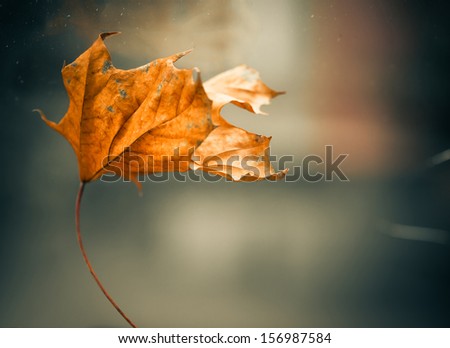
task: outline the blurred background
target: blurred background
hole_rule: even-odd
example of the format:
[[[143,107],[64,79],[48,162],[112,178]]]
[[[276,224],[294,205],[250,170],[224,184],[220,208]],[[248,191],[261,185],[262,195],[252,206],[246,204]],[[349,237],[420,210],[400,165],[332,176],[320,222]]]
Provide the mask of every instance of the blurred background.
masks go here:
[[[98,290],[83,261],[76,242],[74,218],[75,197],[78,187],[78,170],[75,155],[66,140],[46,126],[31,109],[41,108],[50,120],[59,121],[69,105],[60,74],[64,61],[70,62],[90,46],[101,31],[122,31],[106,41],[116,67],[127,69],[194,47],[194,51],[176,64],[182,68],[199,67],[204,80],[244,62],[256,69],[271,88],[288,92],[263,108],[270,116],[252,115],[231,105],[222,112],[230,122],[254,132],[272,136],[272,155],[294,155],[287,167],[299,166],[305,154],[324,155],[325,145],[333,145],[335,154],[350,154],[340,167],[351,181],[309,183],[305,181],[244,183],[214,182],[145,182],[143,197],[138,197],[134,184],[95,182],[87,185],[80,215],[86,249],[101,280],[126,313],[141,327],[450,327],[450,162],[449,90],[450,35],[447,2],[368,0],[199,1],[35,0],[31,1],[2,1],[0,8],[1,23],[2,117],[0,132],[2,144],[0,254],[0,327],[119,327],[127,325]]]

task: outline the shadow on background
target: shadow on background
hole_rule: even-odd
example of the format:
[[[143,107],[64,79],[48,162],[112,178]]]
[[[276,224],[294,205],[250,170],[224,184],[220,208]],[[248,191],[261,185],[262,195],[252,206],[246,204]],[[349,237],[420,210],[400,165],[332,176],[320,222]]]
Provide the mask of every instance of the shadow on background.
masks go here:
[[[39,107],[55,122],[65,114],[68,102],[59,73],[64,61],[73,61],[103,31],[122,31],[122,35],[107,40],[115,66],[129,69],[192,47],[196,50],[176,64],[180,67],[200,67],[203,80],[243,62],[257,69],[270,87],[288,92],[263,109],[271,116],[255,116],[228,105],[223,113],[230,122],[257,133],[272,135],[272,155],[294,155],[293,169],[306,154],[323,155],[325,145],[332,144],[336,153],[349,153],[342,167],[351,182],[323,182],[312,184],[304,181],[268,183],[186,182],[144,183],[144,198],[139,198],[132,184],[95,182],[87,186],[81,216],[86,248],[101,279],[130,317],[143,327],[446,327],[450,325],[450,222],[448,211],[450,193],[449,160],[429,166],[432,157],[450,148],[448,115],[450,110],[448,82],[450,51],[447,2],[439,1],[425,4],[418,1],[192,1],[162,1],[140,2],[91,0],[73,5],[71,1],[11,2],[1,5],[2,113],[1,137],[3,152],[0,246],[0,327],[110,327],[126,325],[96,287],[84,265],[76,243],[73,212],[78,180],[76,159],[66,140],[46,127],[32,109]]]

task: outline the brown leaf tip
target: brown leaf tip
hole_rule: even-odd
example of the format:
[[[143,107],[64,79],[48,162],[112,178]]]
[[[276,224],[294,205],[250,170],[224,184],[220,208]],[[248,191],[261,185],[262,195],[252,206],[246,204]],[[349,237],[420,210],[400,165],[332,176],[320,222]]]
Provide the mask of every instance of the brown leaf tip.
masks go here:
[[[188,49],[188,50],[174,54],[174,55],[168,57],[167,59],[173,63],[175,62],[186,55],[192,52],[194,50],[192,49]]]
[[[47,119],[45,115],[42,110],[38,109],[33,109],[32,112],[36,112],[39,113],[41,118],[45,123],[49,124],[51,124],[49,123],[53,124],[55,123]]]
[[[105,32],[100,34],[99,37],[103,40],[105,40],[107,37],[120,34],[122,33],[118,31],[113,31],[115,32]]]
[[[199,69],[195,67],[192,70],[192,77],[194,84],[199,85],[197,84],[201,84],[201,74]]]

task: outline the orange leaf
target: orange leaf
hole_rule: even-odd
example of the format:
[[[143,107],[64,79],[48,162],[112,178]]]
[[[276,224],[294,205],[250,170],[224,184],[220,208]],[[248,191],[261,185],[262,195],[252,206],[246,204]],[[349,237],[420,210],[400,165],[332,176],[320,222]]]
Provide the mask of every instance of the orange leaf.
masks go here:
[[[77,156],[81,182],[87,182],[97,179],[103,174],[112,171],[126,178],[135,179],[138,172],[142,174],[171,171],[184,171],[197,168],[237,180],[274,179],[281,177],[283,173],[275,174],[269,163],[257,161],[269,146],[270,138],[253,134],[228,124],[220,115],[221,108],[227,103],[231,102],[250,111],[260,113],[260,105],[268,103],[271,98],[279,94],[270,89],[262,83],[256,71],[245,66],[241,66],[214,77],[203,86],[198,69],[177,69],[173,63],[191,51],[159,59],[135,69],[123,70],[114,67],[104,42],[105,38],[116,33],[102,33],[91,47],[70,64],[65,66],[62,71],[63,80],[70,99],[68,111],[58,124],[48,120],[42,112],[38,110],[46,123],[61,134],[69,141]],[[245,159],[247,163],[228,163],[233,155]],[[220,162],[212,165],[211,156],[218,156]],[[254,161],[248,160],[248,156],[256,156]]]

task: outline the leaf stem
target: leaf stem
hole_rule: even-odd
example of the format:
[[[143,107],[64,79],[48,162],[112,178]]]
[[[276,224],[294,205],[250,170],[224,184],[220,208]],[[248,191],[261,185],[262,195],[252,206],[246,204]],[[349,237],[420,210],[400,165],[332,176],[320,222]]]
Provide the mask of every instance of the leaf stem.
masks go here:
[[[99,287],[103,293],[109,301],[119,313],[133,328],[138,328],[127,316],[109,294],[104,287],[97,276],[88,258],[85,250],[83,244],[81,236],[80,227],[80,208],[81,200],[83,195],[84,189],[86,183],[81,181],[79,188],[78,195],[77,195],[75,211],[76,222],[76,226],[77,238],[79,246],[85,262],[91,274]]]

